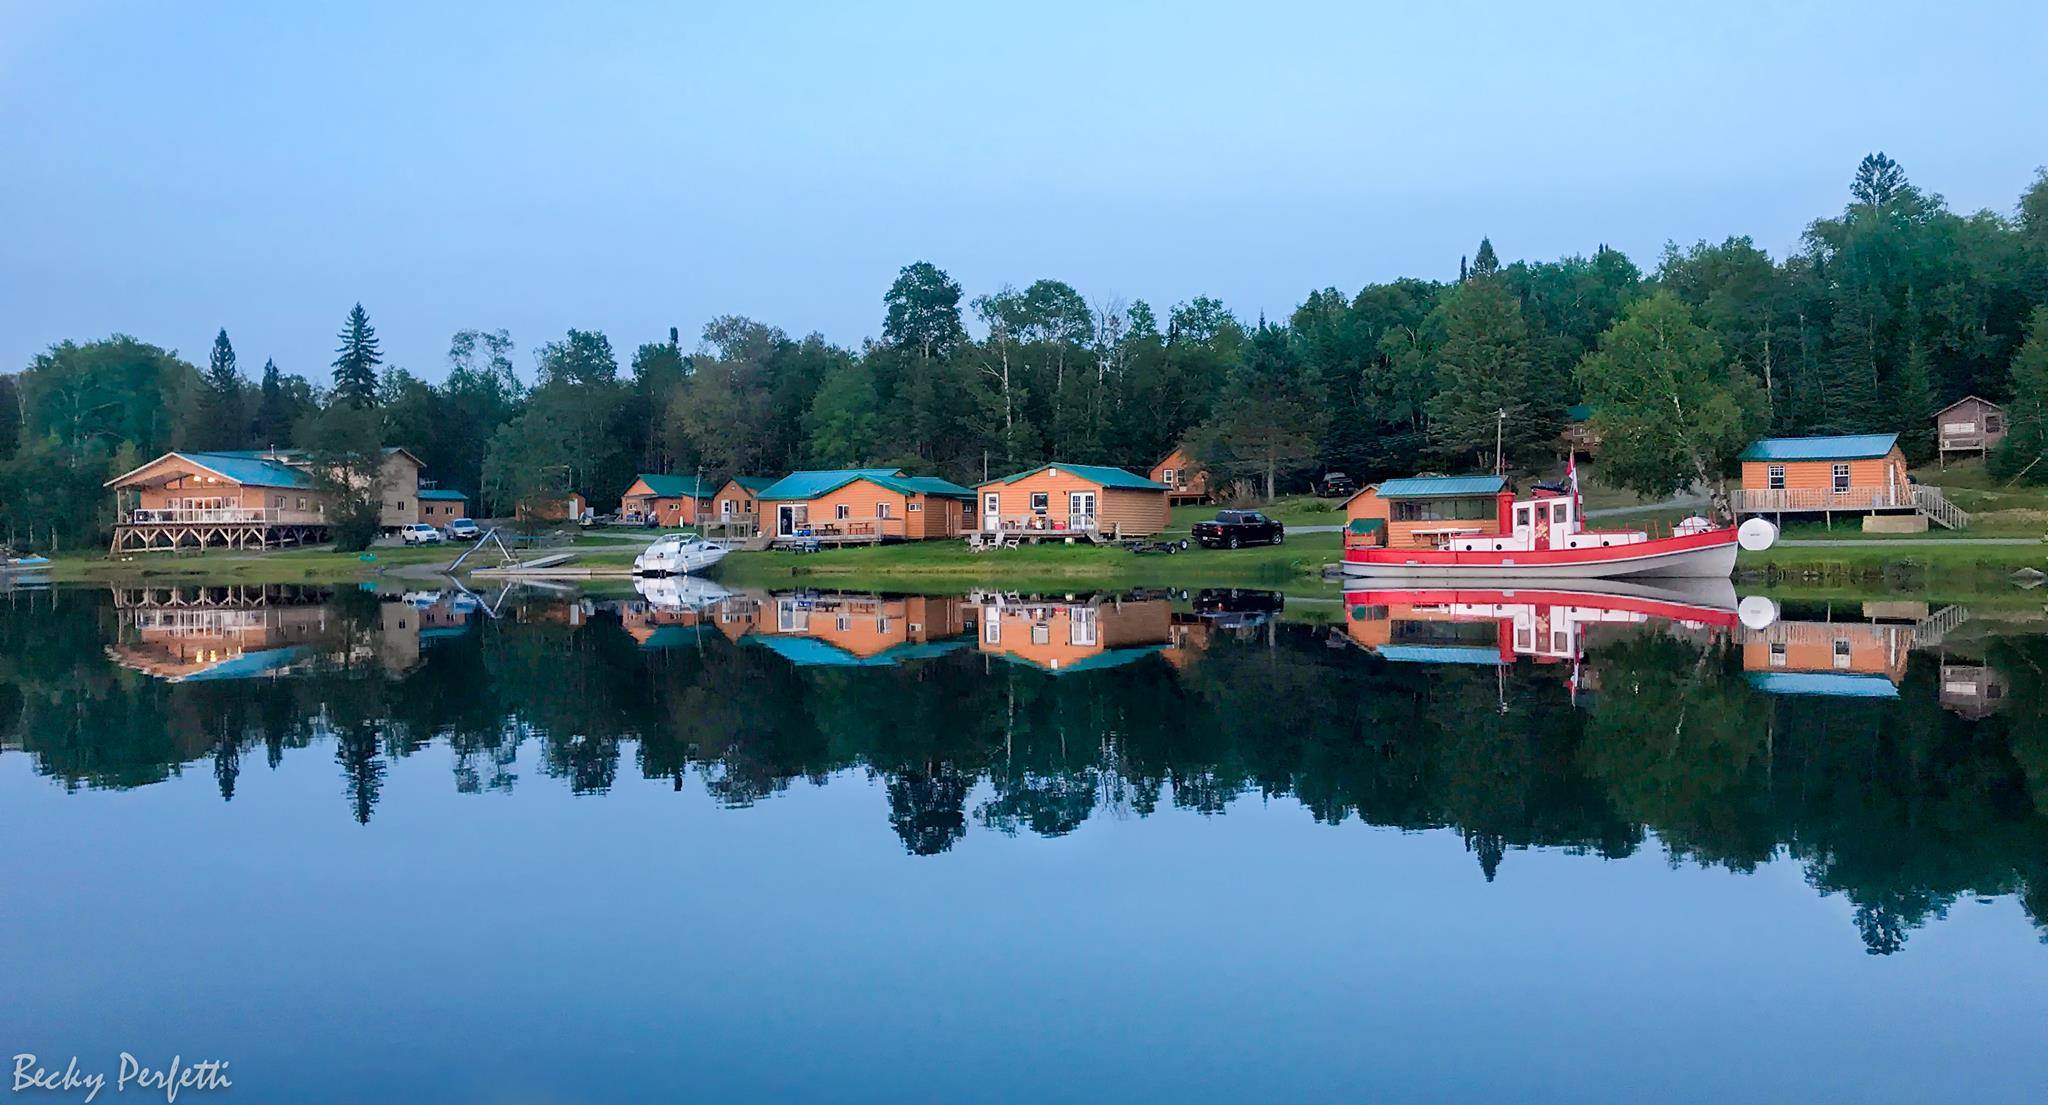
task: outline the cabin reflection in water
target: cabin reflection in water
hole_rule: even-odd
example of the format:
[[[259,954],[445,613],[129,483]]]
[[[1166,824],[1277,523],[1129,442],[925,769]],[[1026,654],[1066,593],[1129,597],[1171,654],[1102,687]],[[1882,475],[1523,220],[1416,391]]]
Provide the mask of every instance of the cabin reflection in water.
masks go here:
[[[476,603],[457,593],[417,592],[384,598],[354,615],[335,604],[335,593],[328,588],[286,585],[235,585],[203,587],[117,588],[112,592],[118,631],[105,653],[123,667],[169,682],[286,677],[323,667],[375,666],[394,676],[419,667],[423,645],[466,631]]]
[[[1205,644],[1209,633],[1199,621],[1177,623],[1171,600],[1163,592],[1055,597],[991,593],[972,594],[962,605],[980,651],[1057,675],[1119,666],[1155,654],[1167,654],[1178,667],[1185,664],[1185,654]]]
[[[753,600],[763,616],[757,618],[744,642],[771,650],[799,666],[883,666],[942,654],[967,645],[961,612],[955,599],[936,596],[796,592]]]
[[[1744,631],[1743,665],[1753,686],[1772,693],[1885,698],[1897,697],[1915,641],[1916,626],[1928,616],[1923,605],[1896,603],[1864,603],[1855,616],[1840,616],[1828,609],[1813,617],[1782,617],[1765,628]]]

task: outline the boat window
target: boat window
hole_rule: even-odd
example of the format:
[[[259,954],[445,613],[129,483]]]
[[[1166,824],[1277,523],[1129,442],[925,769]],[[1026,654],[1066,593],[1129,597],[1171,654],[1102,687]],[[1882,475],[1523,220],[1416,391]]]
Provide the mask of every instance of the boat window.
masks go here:
[[[1495,506],[1493,499],[1481,497],[1397,500],[1392,503],[1394,521],[1484,520],[1494,516]]]

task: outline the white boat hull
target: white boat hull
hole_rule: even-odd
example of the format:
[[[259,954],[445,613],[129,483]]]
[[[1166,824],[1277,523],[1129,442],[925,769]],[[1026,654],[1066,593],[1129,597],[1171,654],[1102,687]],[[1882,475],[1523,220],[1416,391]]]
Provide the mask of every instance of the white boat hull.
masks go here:
[[[1509,580],[1514,579],[1621,579],[1638,577],[1729,578],[1734,570],[1738,547],[1732,540],[1722,544],[1660,551],[1654,549],[1637,556],[1613,555],[1579,561],[1533,562],[1524,554],[1523,563],[1515,563],[1515,554],[1504,554],[1491,563],[1431,563],[1419,557],[1413,560],[1397,560],[1385,550],[1376,550],[1379,560],[1346,560],[1342,569],[1349,578]]]
[[[697,574],[707,570],[724,559],[729,550],[715,543],[696,541],[679,545],[669,541],[658,541],[634,559],[633,569],[634,575],[651,576],[664,576]]]

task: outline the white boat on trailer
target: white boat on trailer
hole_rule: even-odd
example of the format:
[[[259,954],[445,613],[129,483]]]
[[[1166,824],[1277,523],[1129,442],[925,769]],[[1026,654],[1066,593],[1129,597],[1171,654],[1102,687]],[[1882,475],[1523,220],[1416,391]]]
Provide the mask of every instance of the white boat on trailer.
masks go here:
[[[1776,541],[1776,527],[1762,518],[1752,518],[1737,529],[1696,515],[1680,521],[1667,536],[1653,536],[1643,530],[1592,530],[1582,525],[1583,506],[1574,481],[1564,489],[1539,487],[1534,498],[1513,501],[1507,532],[1453,537],[1435,548],[1351,547],[1344,551],[1343,572],[1353,578],[1438,579],[1520,579],[1728,578],[1734,570],[1738,547],[1762,550]]]
[[[633,560],[634,575],[653,576],[686,575],[701,573],[721,561],[730,550],[722,543],[705,539],[698,534],[677,532],[661,535]]]

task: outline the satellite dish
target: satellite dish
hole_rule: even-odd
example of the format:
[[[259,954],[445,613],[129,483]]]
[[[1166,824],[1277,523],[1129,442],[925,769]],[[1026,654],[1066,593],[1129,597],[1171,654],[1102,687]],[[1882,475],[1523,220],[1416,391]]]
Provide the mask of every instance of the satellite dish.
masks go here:
[[[1741,600],[1738,607],[1738,616],[1744,626],[1754,631],[1761,631],[1776,623],[1780,614],[1780,609],[1777,603],[1769,597],[1761,595],[1752,595]]]
[[[1775,543],[1778,535],[1778,528],[1768,520],[1760,517],[1753,517],[1739,525],[1737,536],[1739,545],[1745,550],[1755,552],[1767,550]]]

